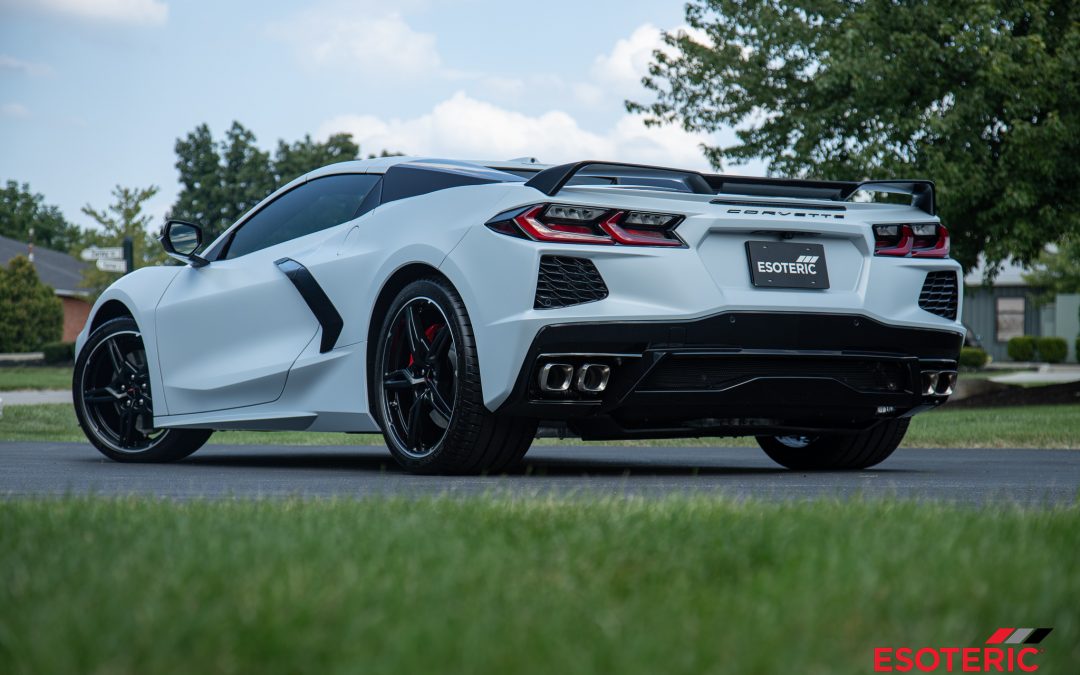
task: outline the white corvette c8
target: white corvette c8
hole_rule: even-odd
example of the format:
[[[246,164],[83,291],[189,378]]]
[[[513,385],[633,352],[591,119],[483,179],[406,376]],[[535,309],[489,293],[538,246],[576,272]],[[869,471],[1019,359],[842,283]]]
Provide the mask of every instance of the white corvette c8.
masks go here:
[[[962,341],[960,267],[949,255],[949,233],[935,215],[933,183],[917,180],[847,182],[740,177],[606,162],[545,166],[526,161],[473,162],[393,157],[333,164],[298,178],[265,199],[204,249],[199,225],[169,220],[161,233],[162,246],[183,265],[142,268],[118,280],[100,296],[78,341],[73,391],[77,416],[90,441],[104,454],[119,461],[169,461],[195,452],[216,429],[382,432],[393,456],[409,471],[436,473],[498,472],[520,461],[540,428],[589,440],[752,435],[776,462],[797,469],[858,469],[883,461],[900,443],[912,415],[944,403],[954,386]],[[900,192],[903,201],[870,202],[859,195]]]

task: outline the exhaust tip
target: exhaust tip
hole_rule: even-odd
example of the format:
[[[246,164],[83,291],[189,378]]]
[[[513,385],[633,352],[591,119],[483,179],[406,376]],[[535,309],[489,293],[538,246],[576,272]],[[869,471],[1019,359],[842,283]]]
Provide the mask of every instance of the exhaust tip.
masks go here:
[[[594,394],[603,392],[608,384],[610,378],[611,370],[609,366],[605,364],[587,363],[581,366],[578,370],[575,384],[577,389],[582,392],[587,393]]]
[[[539,387],[541,391],[549,393],[555,393],[568,391],[574,378],[574,368],[571,364],[557,363],[546,363],[540,370],[538,378]]]

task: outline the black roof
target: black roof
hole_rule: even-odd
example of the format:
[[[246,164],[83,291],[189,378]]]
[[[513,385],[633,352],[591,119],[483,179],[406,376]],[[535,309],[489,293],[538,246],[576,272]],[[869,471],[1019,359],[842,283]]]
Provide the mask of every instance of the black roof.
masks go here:
[[[86,291],[80,287],[83,269],[88,268],[89,264],[65,253],[35,246],[33,264],[42,282],[54,288],[59,295],[85,295]],[[0,235],[0,263],[6,267],[15,256],[27,256],[29,252],[28,245],[24,242],[6,237]]]

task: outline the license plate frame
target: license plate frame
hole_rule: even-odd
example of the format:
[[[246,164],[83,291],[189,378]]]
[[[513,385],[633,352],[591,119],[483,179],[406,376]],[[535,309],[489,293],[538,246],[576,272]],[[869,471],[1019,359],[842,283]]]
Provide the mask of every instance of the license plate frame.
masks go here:
[[[790,288],[816,290],[827,290],[830,286],[824,246],[820,244],[767,241],[746,241],[746,249],[752,284],[760,288]]]

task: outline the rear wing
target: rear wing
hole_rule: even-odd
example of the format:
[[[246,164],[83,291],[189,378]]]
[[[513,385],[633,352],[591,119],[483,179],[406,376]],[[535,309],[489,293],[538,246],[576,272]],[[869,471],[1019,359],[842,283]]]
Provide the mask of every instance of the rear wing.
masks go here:
[[[645,165],[598,161],[584,161],[551,167],[537,173],[525,183],[549,196],[556,196],[572,179],[585,177],[604,180],[609,184],[684,191],[706,195],[729,194],[751,196],[846,201],[859,192],[881,192],[905,194],[912,196],[911,205],[931,215],[936,213],[934,182],[927,180],[890,180],[834,181],[738,176],[718,174],[704,174],[694,171]]]

